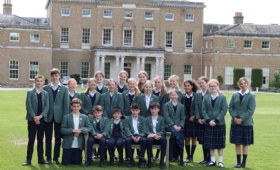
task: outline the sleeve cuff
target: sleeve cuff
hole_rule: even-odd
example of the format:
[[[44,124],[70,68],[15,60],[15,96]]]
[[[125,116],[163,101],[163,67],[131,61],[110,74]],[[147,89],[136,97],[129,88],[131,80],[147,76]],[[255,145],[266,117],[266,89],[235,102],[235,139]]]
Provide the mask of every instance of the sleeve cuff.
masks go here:
[[[217,124],[220,122],[218,121],[220,120],[216,119],[213,121]]]

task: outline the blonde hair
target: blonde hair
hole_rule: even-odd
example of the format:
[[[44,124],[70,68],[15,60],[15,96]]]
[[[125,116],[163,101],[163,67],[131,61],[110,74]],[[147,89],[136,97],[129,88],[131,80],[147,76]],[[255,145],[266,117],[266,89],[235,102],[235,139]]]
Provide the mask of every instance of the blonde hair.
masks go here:
[[[136,97],[140,95],[141,93],[141,92],[137,86],[135,86],[135,95]],[[131,82],[135,82],[136,85],[136,79],[134,78],[129,78],[128,80],[128,84]]]
[[[67,83],[68,86],[72,80],[77,86],[77,82],[74,78],[70,78]]]
[[[118,75],[119,77],[121,74],[125,74],[128,78],[128,72],[125,70],[121,70]]]
[[[159,79],[162,83],[161,92],[160,91],[161,97],[162,97],[166,95],[167,93],[167,92],[164,80],[161,76],[156,76],[154,79],[154,83],[155,81],[155,80]]]
[[[100,74],[104,79],[105,76],[103,72],[101,71],[96,71],[94,75],[95,79],[98,74]]]
[[[218,92],[219,94],[223,94],[223,93],[220,89],[219,85],[219,81],[216,79],[212,79],[208,82],[208,86],[210,90],[210,85],[211,83],[215,83],[217,86]]]
[[[89,85],[91,82],[95,82],[93,83],[97,84],[97,82],[95,78],[90,78],[89,80],[88,78],[87,84],[87,88],[85,92],[87,95],[89,92]]]
[[[143,87],[145,88],[147,85],[151,85],[153,89],[153,83],[149,81],[147,81],[144,85]]]
[[[144,74],[148,80],[148,76],[147,72],[142,70],[141,72],[140,70],[137,76],[138,78],[139,79],[139,76],[142,74]],[[141,88],[141,84],[142,85],[140,81],[138,80],[137,85],[139,90],[143,90]]]
[[[240,89],[240,84],[243,79],[248,85],[248,90],[251,91],[251,86],[250,88],[251,83],[250,82],[247,78],[243,77],[242,77],[238,80],[237,84]]]
[[[177,83],[176,87],[179,88],[179,83],[178,85],[179,80],[179,76],[178,76],[174,74],[172,75],[168,78],[168,82],[170,82],[172,78],[176,78],[175,79]]]

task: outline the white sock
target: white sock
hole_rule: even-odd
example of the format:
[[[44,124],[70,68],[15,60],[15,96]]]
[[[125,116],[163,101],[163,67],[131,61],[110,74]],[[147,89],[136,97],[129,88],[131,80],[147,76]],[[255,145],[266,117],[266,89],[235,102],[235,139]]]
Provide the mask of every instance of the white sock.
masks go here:
[[[214,162],[215,162],[215,157],[212,157],[211,155],[211,161]]]
[[[223,162],[223,156],[219,156],[219,162]]]

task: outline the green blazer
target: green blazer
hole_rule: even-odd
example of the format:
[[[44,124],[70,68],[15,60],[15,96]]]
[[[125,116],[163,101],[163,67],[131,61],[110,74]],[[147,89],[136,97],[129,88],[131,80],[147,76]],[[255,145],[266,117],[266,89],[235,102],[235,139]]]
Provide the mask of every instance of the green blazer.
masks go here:
[[[64,116],[70,113],[69,109],[70,107],[69,95],[68,90],[64,85],[60,85],[58,88],[58,91],[55,100],[53,100],[53,95],[51,86],[49,85],[44,86],[43,89],[48,92],[49,96],[49,106],[50,104],[49,114],[47,115],[46,122],[50,122],[54,119],[57,123],[61,123],[63,116]]]
[[[195,115],[196,115],[197,109],[198,109],[197,107],[196,100],[198,99],[196,99],[198,96],[196,92],[193,92],[192,100],[191,105],[190,111],[190,115],[187,115],[186,107],[185,110],[185,118],[188,119],[192,116]],[[181,102],[184,106],[185,108],[185,95],[187,94],[183,93]]]
[[[117,107],[121,108],[122,112],[123,110],[124,105],[123,101],[123,97],[122,94],[115,91],[112,97],[112,102],[110,102],[110,93],[108,92],[104,93],[101,98],[101,105],[103,109],[103,116],[108,117],[110,119],[112,119],[112,115],[113,109]]]
[[[242,119],[242,125],[245,126],[251,126],[253,125],[253,121],[252,117],[254,113],[256,106],[256,104],[255,95],[250,92],[247,94],[245,94],[243,98],[241,104],[240,102],[239,93],[237,93],[233,94],[231,100],[229,104],[229,112],[232,118],[231,123],[232,125],[236,125],[235,124],[233,120],[236,116],[237,117]]]
[[[129,116],[131,115],[130,106],[129,95],[129,91],[126,91],[122,93],[124,105],[123,114],[125,116]],[[135,95],[133,99],[132,98],[132,103],[137,103],[138,98],[139,96],[136,97]]]
[[[162,116],[158,115],[157,119],[156,128],[156,134],[160,136],[163,136],[164,138],[165,134],[165,125],[164,118]],[[153,128],[152,117],[153,116],[150,116],[146,118],[147,134],[147,135],[152,134],[154,134]]]
[[[196,114],[195,112],[196,116],[196,119],[204,119],[203,115],[202,114],[202,105],[203,101],[202,94],[200,91],[198,94],[197,92],[196,103]],[[209,95],[209,90],[207,90],[205,97],[208,93]]]
[[[92,105],[90,97],[90,95],[86,93],[82,93],[80,94],[80,98],[82,102],[82,109],[80,111],[81,113],[86,115],[91,114],[93,113],[93,109],[96,105],[100,105],[101,103],[101,97],[102,95],[98,92],[96,92],[95,95],[96,95],[95,97],[95,101],[93,105]]]
[[[107,92],[108,92],[108,87],[107,86],[103,84],[103,88],[102,89],[101,94],[103,94]],[[96,87],[96,90],[98,93],[97,89],[98,91],[98,87]]]
[[[111,136],[113,131],[114,121],[113,119],[107,121],[105,132],[106,131],[105,133],[107,134],[107,138],[108,140]],[[126,129],[126,121],[123,119],[120,120],[121,136],[124,138],[126,138],[126,131],[125,133]]]
[[[227,103],[226,98],[224,95],[220,94],[216,99],[216,101],[214,107],[212,107],[211,97],[210,93],[209,95],[204,96],[202,108],[202,113],[205,120],[206,120],[206,124],[210,123],[208,122],[214,119],[218,126],[219,125],[223,125],[225,124],[225,120],[224,118],[227,112]]]
[[[128,89],[129,91],[127,84],[124,84],[123,88],[123,92],[127,91]],[[119,85],[118,83],[117,86],[117,90],[119,86]]]
[[[138,97],[137,102],[140,106],[140,111],[139,115],[144,116],[142,117],[147,117],[151,115],[150,109],[146,107],[146,103],[145,94],[142,94]],[[152,94],[151,95],[150,105],[153,102],[159,102],[159,98],[156,95]]]
[[[74,92],[74,97],[72,98],[79,98],[80,100],[80,93]],[[69,99],[70,105],[69,103],[70,107],[69,105],[69,110],[71,113],[71,104],[70,93],[69,95]]]
[[[63,118],[61,126],[61,133],[63,137],[63,141],[62,146],[63,149],[71,149],[74,138],[74,135],[72,131],[74,129],[73,114],[72,113],[65,115]],[[79,129],[82,129],[83,132],[91,132],[92,130],[92,126],[87,116],[82,114],[80,114],[79,117]],[[83,133],[81,133],[78,137],[78,144],[80,149],[83,150],[85,141]]]
[[[97,128],[97,122],[95,117],[94,116],[90,116],[89,119],[90,123],[91,123],[93,128],[91,132],[92,137],[93,136],[96,136],[98,134],[103,134],[104,137],[108,136],[107,135],[105,129],[106,131],[106,126],[108,122],[108,118],[107,117],[103,117],[103,115],[100,120],[100,132]]]
[[[139,136],[144,137],[146,136],[146,119],[143,117],[139,115],[138,116],[138,122],[137,126],[138,128]],[[125,119],[126,123],[126,137],[128,137],[133,136],[135,132],[133,127],[132,116],[131,114],[130,116]]]
[[[26,120],[30,121],[34,121],[33,118],[33,117],[37,115],[38,103],[37,95],[36,90],[36,88],[33,88],[33,89],[27,92],[26,103]],[[42,90],[42,111],[41,115],[42,115],[45,121],[46,121],[47,116],[49,111],[49,93],[44,90]]]
[[[176,114],[174,111],[173,105],[171,100],[164,105],[164,111],[163,109],[164,114],[165,126],[167,128],[174,125],[181,126],[182,128],[184,127],[185,119],[185,110],[184,105],[179,102],[178,100],[177,105]]]
[[[178,88],[176,88],[178,93],[178,102],[181,102],[182,100],[183,95],[180,89]],[[167,93],[163,99],[162,102],[165,103],[169,102],[171,100],[169,96],[169,93]]]
[[[159,98],[160,110],[159,115],[163,116],[163,107],[166,102],[168,102],[167,99],[167,94],[166,94],[163,96],[162,97],[160,92],[158,98]],[[155,90],[153,88],[153,94]]]

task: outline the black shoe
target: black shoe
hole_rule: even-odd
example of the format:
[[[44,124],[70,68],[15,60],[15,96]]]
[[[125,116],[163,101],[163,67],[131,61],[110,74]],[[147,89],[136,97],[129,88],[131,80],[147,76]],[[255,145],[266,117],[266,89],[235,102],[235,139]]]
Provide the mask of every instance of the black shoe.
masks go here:
[[[180,163],[180,167],[181,166],[185,167],[186,165],[182,160]]]
[[[206,166],[208,167],[215,166],[216,166],[216,162],[215,162],[209,161],[211,162],[208,162]]]
[[[124,163],[125,162],[121,161],[118,163],[118,167],[123,167],[124,165]]]
[[[114,162],[115,161],[110,161],[109,164],[109,166],[113,166]]]
[[[134,167],[135,164],[134,159],[132,162],[131,160],[127,167],[130,168]]]
[[[31,165],[31,161],[30,160],[26,160],[22,165],[22,166],[26,166]]]
[[[100,161],[99,166],[103,168],[105,167],[105,162],[104,161]]]
[[[46,161],[44,159],[40,159],[39,161],[38,159],[38,163],[41,164],[46,164]]]
[[[86,161],[83,165],[83,167],[86,167],[92,165],[92,160],[88,161]]]
[[[166,168],[164,163],[162,161],[160,164],[160,169],[165,169]]]
[[[192,163],[193,161],[193,159],[191,158],[187,158],[183,161],[187,163]]]
[[[240,165],[240,163],[236,163],[234,166],[234,168],[240,168],[241,163]]]
[[[203,160],[198,163],[200,164],[207,164],[207,161],[205,160]]]
[[[246,164],[242,163],[240,164],[240,168],[246,168]]]
[[[174,158],[169,161],[171,162],[179,162],[179,160]]]
[[[146,168],[151,168],[151,162],[148,162],[146,166]]]
[[[48,158],[45,162],[45,164],[51,164],[53,162],[49,159]]]
[[[53,160],[53,164],[59,164],[61,163],[57,160]]]

